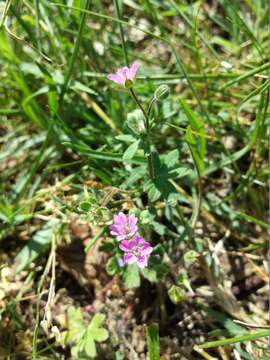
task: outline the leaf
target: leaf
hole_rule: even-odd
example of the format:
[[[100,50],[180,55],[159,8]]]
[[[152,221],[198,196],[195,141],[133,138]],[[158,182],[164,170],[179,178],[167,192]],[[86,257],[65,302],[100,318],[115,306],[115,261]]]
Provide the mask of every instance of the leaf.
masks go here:
[[[105,315],[103,314],[98,314],[100,313],[96,314],[95,314],[91,321],[90,325],[88,326],[92,329],[96,329],[100,327],[102,323],[105,319]]]
[[[160,198],[161,194],[161,193],[154,183],[152,183],[148,191],[148,196],[150,201],[153,202],[157,201]]]
[[[85,340],[84,348],[85,352],[88,356],[93,358],[96,357],[96,348],[94,340],[92,336],[92,331],[88,331],[90,330],[88,328],[87,334]]]
[[[88,201],[83,201],[79,204],[79,207],[82,211],[87,212],[88,212],[92,209],[93,205],[93,203]]]
[[[111,258],[107,261],[106,268],[107,273],[111,276],[115,275],[119,270],[119,266],[116,258],[114,257]]]
[[[155,182],[148,180],[143,185],[143,191],[148,192],[148,196],[150,201],[153,202],[159,199],[161,195],[161,193],[157,187],[156,186]]]
[[[142,273],[145,278],[151,282],[152,282],[156,283],[158,280],[157,276],[157,272],[153,269],[149,269],[146,268],[142,269]]]
[[[160,358],[160,348],[159,333],[159,329],[158,324],[151,324],[146,327],[146,331],[147,345],[148,350],[149,360],[159,360]]]
[[[256,340],[263,337],[268,337],[270,336],[269,329],[265,330],[261,330],[256,332],[251,332],[248,334],[243,335],[236,337],[230,338],[214,341],[207,342],[199,346],[200,349],[210,348],[222,346],[248,341]]]
[[[43,75],[40,69],[36,64],[32,63],[25,62],[21,62],[20,66],[19,67],[22,71],[22,72],[26,74],[30,74],[34,75],[39,78],[41,78]]]
[[[107,340],[109,335],[107,330],[103,328],[99,328],[97,329],[91,329],[91,334],[94,340],[98,342],[102,342],[106,340]]]
[[[131,160],[134,156],[138,148],[140,140],[138,140],[136,141],[129,146],[126,150],[123,155],[123,161],[127,161]]]
[[[179,152],[176,148],[175,150],[173,150],[167,154],[164,158],[164,162],[167,167],[170,168],[176,165],[176,164],[179,160]]]
[[[72,348],[72,353],[75,358],[81,359],[85,359],[85,354],[91,357],[96,357],[96,350],[95,341],[100,342],[105,341],[108,337],[108,331],[105,329],[100,327],[106,316],[102,314],[95,314],[87,328],[85,326],[82,313],[80,309],[81,308],[69,307],[67,316],[68,320],[68,329],[66,338],[66,342],[75,344]]]
[[[151,224],[154,219],[156,214],[155,215],[155,210],[150,209],[150,211],[148,210],[144,210],[140,212],[140,220],[141,224],[145,225],[147,224]]]
[[[124,274],[124,282],[126,287],[128,288],[132,288],[139,287],[140,285],[140,276],[138,268],[136,264],[133,264],[128,266]]]
[[[85,92],[91,95],[96,95],[96,96],[99,94],[92,89],[78,81],[74,81],[74,83],[69,87],[73,90],[76,90],[80,92]]]
[[[144,186],[144,190],[147,190],[150,201],[155,202],[160,198],[161,194],[170,206],[170,203],[174,207],[176,199],[178,197],[177,193],[174,187],[169,180],[172,177],[178,173],[173,174],[173,172],[170,173],[170,170],[164,159],[165,158],[161,159],[157,151],[153,150],[151,153],[152,155],[154,174],[154,178],[152,182],[147,182]],[[174,164],[178,158],[178,149],[169,156],[169,160],[170,164]]]
[[[122,184],[120,189],[124,189],[129,188],[133,185],[140,179],[144,177],[145,179],[146,171],[146,166],[142,166],[134,168],[133,167],[132,171]]]
[[[12,206],[12,205],[7,198],[3,197],[4,198],[0,199],[0,221],[1,219],[4,223],[8,223],[11,224],[13,220],[14,214],[14,210]]]
[[[157,276],[157,279],[160,280],[161,280],[169,273],[170,269],[168,265],[164,263],[160,263],[160,261],[158,264],[154,264],[153,267],[156,272]]]
[[[76,359],[77,357],[78,359],[78,355],[80,351],[80,344],[74,346],[72,346],[71,351],[71,353],[72,357]]]
[[[123,134],[120,135],[116,136],[115,139],[125,142],[130,143],[132,143],[137,140],[131,135]]]
[[[51,220],[43,226],[43,228],[35,233],[33,237],[23,248],[17,255],[15,258],[15,269],[17,273],[24,269],[32,262],[49,249],[54,230],[59,226],[59,220]]]
[[[179,168],[171,169],[169,172],[169,177],[172,178],[178,178],[178,179],[189,175],[192,174],[192,170],[187,166],[186,165],[182,165],[182,166],[177,167]]]
[[[115,360],[124,360],[125,358],[125,354],[119,351],[116,351],[115,354]]]
[[[190,108],[186,102],[182,99],[179,99],[182,109],[183,109],[188,121],[189,121],[190,127],[198,133],[199,133],[198,150],[202,161],[204,160],[206,148],[206,141],[204,129],[204,124]]]
[[[188,127],[187,132],[186,130],[186,135],[185,137],[192,155],[193,160],[198,171],[200,176],[204,175],[203,174],[203,169],[204,167],[203,160],[196,144],[196,142],[192,133],[191,127]]]
[[[184,272],[178,275],[176,280],[177,284],[181,286],[185,286],[189,292],[193,293],[193,291],[191,287],[190,282],[188,278],[188,276],[186,272]]]
[[[112,161],[120,162],[123,158],[122,154],[116,153],[112,153],[101,151],[93,150],[88,146],[84,144],[80,143],[80,144],[73,143],[69,141],[63,141],[62,144],[66,146],[76,150],[81,154],[88,157],[89,158]],[[144,158],[142,157],[134,157],[136,158],[132,159],[132,163],[137,164],[141,164],[146,162]]]
[[[158,174],[159,176],[161,165],[161,160],[159,154],[156,149],[152,149],[151,152],[152,161],[154,176],[155,178]]]
[[[176,206],[178,201],[181,199],[181,195],[179,193],[175,192],[170,192],[167,198],[167,201],[166,201],[168,205],[175,207]]]
[[[185,252],[185,253],[183,257],[185,265],[185,266],[189,266],[193,264],[197,259],[199,257],[199,253],[193,250],[192,250]]]
[[[126,121],[127,126],[136,137],[137,135],[137,137],[145,133],[144,118],[144,116],[141,110],[139,109],[137,109],[132,112],[128,113],[127,118],[127,123]]]
[[[80,308],[71,307],[68,309],[67,316],[68,324],[67,341],[68,343],[77,342],[82,338],[85,332],[85,327],[82,314]]]
[[[155,221],[153,221],[152,224],[152,226],[154,230],[157,234],[161,235],[161,236],[165,234],[166,228],[166,226]]]
[[[218,311],[217,311],[210,308],[206,311],[209,313],[209,317],[210,316],[220,323],[229,331],[231,335],[238,336],[248,332],[250,331],[241,326],[237,324],[226,315]]]

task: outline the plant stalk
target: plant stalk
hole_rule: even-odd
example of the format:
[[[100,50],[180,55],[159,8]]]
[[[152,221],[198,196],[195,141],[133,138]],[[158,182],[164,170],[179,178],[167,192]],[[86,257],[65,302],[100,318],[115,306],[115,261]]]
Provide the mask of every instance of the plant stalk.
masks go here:
[[[153,162],[151,150],[151,139],[150,128],[149,123],[150,125],[148,113],[145,110],[141,104],[132,87],[129,89],[132,99],[133,97],[134,102],[136,103],[143,113],[144,117],[144,123],[147,135],[147,142],[149,153],[147,156],[148,167],[148,171],[150,179],[152,180],[154,179]]]

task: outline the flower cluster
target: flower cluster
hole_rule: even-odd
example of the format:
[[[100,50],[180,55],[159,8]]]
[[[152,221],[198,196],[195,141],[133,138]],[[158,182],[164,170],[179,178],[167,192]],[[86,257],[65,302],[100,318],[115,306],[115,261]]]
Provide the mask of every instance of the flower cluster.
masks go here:
[[[136,263],[139,267],[143,268],[147,267],[148,263],[149,257],[153,249],[150,244],[143,239],[137,232],[137,219],[135,215],[126,216],[124,213],[120,212],[119,214],[114,216],[114,222],[110,227],[110,231],[111,235],[116,236],[117,240],[120,241],[119,248],[124,252],[123,259],[122,258],[124,264],[132,264]]]

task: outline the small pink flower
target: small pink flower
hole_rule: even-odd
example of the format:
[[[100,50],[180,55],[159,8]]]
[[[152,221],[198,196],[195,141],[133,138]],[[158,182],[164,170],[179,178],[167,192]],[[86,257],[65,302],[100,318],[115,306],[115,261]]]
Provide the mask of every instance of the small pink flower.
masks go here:
[[[137,219],[135,215],[126,216],[124,213],[120,212],[119,214],[114,216],[114,222],[110,227],[110,231],[111,235],[116,236],[119,241],[126,239],[124,240],[126,240],[130,238],[136,233],[137,229]]]
[[[115,73],[117,74],[110,74],[108,75],[108,79],[120,85],[128,85],[128,87],[132,86],[132,83],[135,79],[137,71],[140,65],[138,61],[135,61],[129,68],[126,66],[120,69]]]
[[[124,240],[120,242],[119,248],[125,253],[123,257],[123,261],[127,264],[132,264],[136,263],[140,268],[144,268],[148,266],[148,260],[151,253],[153,249],[149,243],[145,241],[142,237],[136,235],[130,240]]]

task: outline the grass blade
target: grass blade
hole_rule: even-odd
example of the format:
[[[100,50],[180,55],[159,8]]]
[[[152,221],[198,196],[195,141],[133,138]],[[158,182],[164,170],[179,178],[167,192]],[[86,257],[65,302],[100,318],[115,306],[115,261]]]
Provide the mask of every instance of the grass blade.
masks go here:
[[[65,77],[60,98],[60,105],[62,102],[65,94],[68,88],[69,84],[73,71],[74,66],[77,58],[78,57],[79,49],[82,39],[85,22],[87,14],[87,12],[82,12],[78,33],[75,43],[74,49],[72,55],[67,72],[66,76]],[[90,0],[82,0],[81,2],[83,6],[82,10],[87,10],[89,6],[90,2]]]
[[[159,329],[158,324],[151,324],[146,327],[147,346],[148,350],[149,358],[151,360],[159,360],[160,358],[160,352],[159,333]]]
[[[258,340],[257,339],[270,336],[270,330],[266,329],[268,330],[263,330],[240,336],[214,341],[207,342],[201,345],[199,345],[199,348],[203,349],[216,347],[228,345],[248,341]]]

